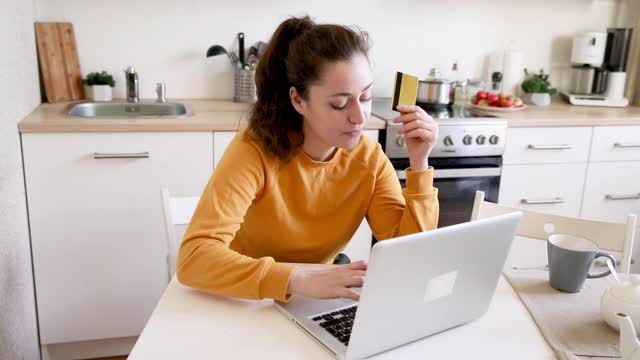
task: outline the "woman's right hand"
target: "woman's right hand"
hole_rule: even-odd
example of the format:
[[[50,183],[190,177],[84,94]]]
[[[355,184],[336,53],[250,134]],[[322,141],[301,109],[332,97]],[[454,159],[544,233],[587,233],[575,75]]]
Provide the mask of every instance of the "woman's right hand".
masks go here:
[[[319,269],[314,269],[296,268],[293,273],[290,280],[287,293],[299,295],[312,298],[325,299],[346,298],[358,301],[360,294],[351,288],[354,287],[362,287],[368,264],[364,261],[358,261],[353,263],[344,265],[335,265],[327,268]]]

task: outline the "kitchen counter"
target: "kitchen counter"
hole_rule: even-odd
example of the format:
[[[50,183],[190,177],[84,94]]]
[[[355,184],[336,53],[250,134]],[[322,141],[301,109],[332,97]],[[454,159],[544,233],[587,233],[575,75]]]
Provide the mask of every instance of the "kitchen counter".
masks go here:
[[[524,110],[506,113],[495,113],[493,114],[508,121],[508,127],[556,127],[579,126],[599,126],[622,125],[640,125],[640,107],[634,106],[630,106],[626,108],[615,108],[597,107],[577,106],[571,105],[556,97],[549,106],[538,106],[528,105]]]
[[[194,115],[190,117],[176,118],[133,118],[113,118],[105,119],[72,117],[64,114],[73,102],[64,102],[48,104],[42,104],[24,119],[18,123],[18,132],[137,132],[176,131],[235,131],[246,126],[247,115],[250,105],[238,103],[228,100],[216,100],[202,99],[198,100],[172,99],[171,102],[179,102],[191,105]],[[385,129],[385,122],[373,115],[366,125],[365,129]]]
[[[50,104],[42,104],[18,124],[18,131],[23,132],[112,132],[177,131],[234,131],[246,126],[247,114],[250,105],[237,103],[227,100],[218,100],[200,99],[198,100],[174,100],[191,105],[194,113],[192,117],[180,118],[150,119],[86,119],[64,115],[71,102],[65,102]],[[556,97],[550,106],[544,107],[531,106],[521,111],[505,113],[494,113],[494,115],[507,120],[509,127],[552,127],[585,126],[640,125],[640,107],[632,106],[625,108],[616,108],[573,106]],[[366,125],[366,129],[384,129],[387,123],[373,114]]]

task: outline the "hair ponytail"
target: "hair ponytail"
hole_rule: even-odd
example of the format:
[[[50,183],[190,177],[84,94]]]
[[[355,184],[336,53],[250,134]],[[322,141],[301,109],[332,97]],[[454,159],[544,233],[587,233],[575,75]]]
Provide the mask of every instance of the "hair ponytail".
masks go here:
[[[291,156],[304,142],[302,130],[303,118],[292,105],[289,93],[292,86],[305,98],[308,94],[309,84],[318,79],[323,66],[326,62],[330,62],[349,59],[354,53],[359,52],[367,56],[369,48],[368,37],[366,33],[354,31],[346,27],[338,25],[319,25],[312,21],[309,15],[301,18],[291,17],[280,24],[272,36],[256,70],[256,86],[258,99],[251,111],[249,122],[250,136],[262,144],[267,152],[285,162],[289,160]]]

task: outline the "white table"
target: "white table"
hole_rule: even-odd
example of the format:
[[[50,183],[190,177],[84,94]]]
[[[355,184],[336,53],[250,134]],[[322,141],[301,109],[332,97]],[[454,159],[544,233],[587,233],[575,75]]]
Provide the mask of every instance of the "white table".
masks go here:
[[[130,355],[128,360],[225,359],[333,359],[330,354],[290,322],[274,308],[272,300],[253,301],[227,298],[206,293],[183,286],[174,278],[163,295]],[[475,321],[386,352],[372,358],[378,359],[537,359],[555,359],[554,353],[543,337],[524,306],[505,278],[501,277],[495,294],[487,314]]]

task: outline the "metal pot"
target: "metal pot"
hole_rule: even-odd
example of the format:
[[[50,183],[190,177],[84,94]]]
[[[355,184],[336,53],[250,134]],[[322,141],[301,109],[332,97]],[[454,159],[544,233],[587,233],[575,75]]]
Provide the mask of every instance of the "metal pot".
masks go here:
[[[456,87],[461,86],[466,86],[466,82],[451,81],[440,78],[440,73],[436,68],[431,69],[428,79],[420,80],[418,85],[417,102],[428,105],[439,106],[452,104]]]

